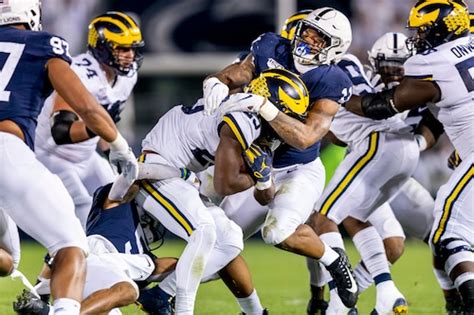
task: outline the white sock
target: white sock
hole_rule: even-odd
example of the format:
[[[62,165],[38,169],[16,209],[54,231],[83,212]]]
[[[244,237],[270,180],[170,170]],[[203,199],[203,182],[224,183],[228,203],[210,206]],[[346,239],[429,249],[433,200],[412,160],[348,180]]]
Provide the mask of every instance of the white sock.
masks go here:
[[[336,247],[340,248],[345,249],[342,237],[340,233],[338,232],[328,232],[330,233],[325,233],[320,235],[320,237],[321,241],[322,241],[328,245],[333,248]]]
[[[54,314],[57,315],[79,315],[80,313],[80,302],[77,301],[72,299],[66,298],[62,298],[54,300],[53,304],[54,308]]]
[[[336,260],[339,256],[339,254],[335,251],[328,245],[323,241],[322,242],[325,246],[324,252],[323,255],[319,260],[323,265],[328,266]]]
[[[361,293],[367,289],[373,282],[372,276],[371,275],[367,269],[363,264],[361,260],[356,267],[355,266],[354,272],[359,288],[359,292]]]
[[[247,297],[243,298],[237,298],[238,303],[243,313],[247,315],[261,315],[263,311],[263,308],[260,301],[257,293],[255,289],[254,289],[252,293]]]
[[[200,282],[209,257],[215,244],[216,238],[215,227],[207,224],[198,227],[191,235],[187,244],[180,257],[176,266],[176,300],[175,305],[176,313],[182,315],[192,315],[194,312],[195,299]]]
[[[434,273],[437,280],[442,290],[450,290],[455,289],[455,286],[452,280],[451,279],[444,270],[441,270],[433,268]]]
[[[322,287],[327,283],[329,278],[325,277],[330,274],[321,265],[317,260],[307,257],[306,258],[307,268],[310,274],[310,285],[316,287]]]
[[[370,227],[364,229],[355,234],[353,238],[353,242],[358,250],[363,261],[365,266],[370,273],[373,279],[377,276],[384,273],[390,274],[389,266],[385,251],[383,242],[380,236],[374,227],[370,225]]]

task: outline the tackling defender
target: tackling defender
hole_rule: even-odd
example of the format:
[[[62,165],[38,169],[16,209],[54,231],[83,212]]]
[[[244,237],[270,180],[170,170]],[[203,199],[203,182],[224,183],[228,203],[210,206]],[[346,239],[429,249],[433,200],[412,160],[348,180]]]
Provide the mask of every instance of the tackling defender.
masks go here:
[[[325,135],[334,116],[339,108],[351,95],[351,83],[348,77],[333,63],[341,58],[351,43],[351,27],[347,18],[340,12],[331,8],[321,8],[310,13],[298,26],[294,40],[290,41],[273,33],[267,33],[262,35],[252,43],[250,54],[241,62],[232,65],[207,78],[203,84],[206,111],[211,112],[219,106],[219,102],[232,90],[246,84],[264,70],[270,68],[284,68],[300,74],[310,93],[310,108],[305,119],[296,119],[279,111],[273,104],[262,98],[255,98],[253,103],[228,104],[224,102],[218,110],[222,112],[241,110],[257,112],[265,119],[285,143],[275,152],[274,163],[275,180],[278,192],[274,201],[269,204],[268,213],[262,228],[262,236],[266,243],[306,256],[318,259],[330,269],[337,282],[338,292],[345,304],[351,307],[357,302],[357,284],[353,278],[349,263],[342,249],[333,250],[322,242],[313,230],[305,223],[322,191],[324,183],[324,169],[319,158],[319,141]],[[233,219],[244,228],[246,236],[260,227],[262,217],[267,213],[267,208],[259,205],[248,191],[226,199],[222,205]]]
[[[348,109],[361,115],[375,119],[383,119],[394,115],[402,111],[429,103],[429,109],[437,113],[437,117],[444,127],[446,133],[459,154],[462,161],[453,173],[447,183],[441,187],[435,201],[435,219],[430,238],[430,243],[435,259],[435,267],[438,271],[438,279],[445,278],[446,283],[452,282],[462,297],[464,310],[464,314],[474,314],[474,255],[471,250],[474,243],[472,228],[474,224],[473,194],[474,188],[474,143],[472,139],[474,127],[474,80],[472,74],[474,63],[474,45],[469,36],[469,15],[466,4],[459,0],[424,0],[418,2],[413,6],[408,19],[408,27],[416,32],[408,41],[417,53],[405,63],[405,76],[398,87],[375,94],[369,94],[361,98],[356,98],[348,104]]]
[[[81,227],[80,223],[74,215],[73,202],[60,180],[36,159],[32,150],[37,117],[44,103],[45,98],[51,93],[53,87],[74,108],[92,131],[111,144],[111,163],[120,165],[128,181],[132,182],[136,177],[138,172],[136,160],[127,143],[118,132],[109,116],[85,88],[69,66],[70,60],[67,41],[45,32],[38,32],[41,28],[40,19],[41,15],[39,0],[11,0],[0,5],[0,46],[6,57],[1,74],[2,90],[0,94],[0,205],[19,227],[41,243],[55,259],[53,266],[51,287],[57,314],[79,314],[81,297],[85,274],[85,254],[88,250],[85,234]],[[24,183],[29,183],[26,192]]]

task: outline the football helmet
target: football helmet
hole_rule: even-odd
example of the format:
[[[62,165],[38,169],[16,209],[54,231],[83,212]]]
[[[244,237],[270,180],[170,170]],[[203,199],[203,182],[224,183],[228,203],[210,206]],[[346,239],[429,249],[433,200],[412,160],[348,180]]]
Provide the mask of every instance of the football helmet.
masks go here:
[[[145,44],[142,38],[141,32],[136,22],[129,16],[121,12],[108,12],[93,19],[89,25],[88,42],[88,49],[97,60],[102,63],[113,68],[118,75],[130,75],[136,72],[141,65],[143,60],[143,55],[141,51]],[[134,64],[126,66],[121,65],[117,55],[117,48],[132,48],[134,51]]]
[[[25,24],[30,30],[34,31],[38,31],[42,29],[41,22],[41,17],[40,0],[10,0],[8,1],[1,1],[0,6],[0,25]]]
[[[300,20],[297,24],[294,37],[292,41],[293,53],[294,60],[301,65],[317,65],[334,63],[340,60],[351,44],[352,38],[351,24],[345,15],[333,8],[325,7],[313,11],[304,18]],[[306,38],[308,33],[317,33],[318,37],[314,43],[309,43]]]
[[[309,104],[309,94],[306,86],[299,76],[289,71],[282,69],[269,69],[264,71],[256,78],[252,80],[244,90],[245,92],[259,95],[265,97],[269,100],[283,112],[293,117],[302,118],[306,116]]]
[[[442,44],[456,39],[468,35],[470,26],[469,13],[466,4],[461,0],[419,0],[412,8],[410,12],[407,24],[407,28],[417,32],[407,40],[407,45],[409,49],[420,53],[433,48]]]
[[[297,24],[300,20],[304,19],[308,14],[312,12],[312,10],[301,10],[287,18],[284,23],[280,31],[280,36],[281,36],[291,41],[294,38]]]
[[[380,74],[384,83],[386,84],[391,82],[400,81],[404,74],[403,63],[413,54],[407,49],[406,42],[407,38],[404,34],[395,32],[388,32],[376,40],[370,51],[368,51],[368,58],[372,67],[376,73]]]

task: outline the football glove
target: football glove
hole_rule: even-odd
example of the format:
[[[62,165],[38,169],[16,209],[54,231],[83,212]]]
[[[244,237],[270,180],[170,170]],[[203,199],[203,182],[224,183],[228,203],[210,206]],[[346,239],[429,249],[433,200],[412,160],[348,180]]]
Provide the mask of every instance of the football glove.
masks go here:
[[[375,92],[376,93],[382,91],[386,87],[384,83],[382,82],[380,74],[376,73],[371,69],[370,69],[368,70],[367,70],[366,74],[370,81],[371,86],[374,88]]]
[[[139,170],[138,167],[138,163],[134,154],[126,141],[118,132],[117,137],[114,141],[110,142],[110,150],[109,161],[112,166],[113,170],[117,173],[123,173],[125,179],[130,185],[137,179]]]
[[[204,111],[204,115],[212,115],[216,110],[224,99],[228,96],[229,92],[228,86],[215,77],[211,77],[203,82]]]
[[[265,97],[253,94],[245,93],[237,93],[230,96],[223,102],[219,108],[219,111],[222,116],[229,112],[238,111],[250,112],[257,113],[266,120],[269,121],[273,120],[278,114],[280,112],[278,108],[267,99]]]
[[[248,167],[252,171],[251,176],[255,179],[256,183],[255,187],[260,190],[268,189],[272,183],[272,174],[271,170],[272,160],[272,155],[270,151],[266,151],[257,145],[252,143],[251,145],[243,154],[244,159]]]
[[[449,168],[453,170],[459,165],[462,161],[457,150],[454,150],[449,157],[447,163]]]

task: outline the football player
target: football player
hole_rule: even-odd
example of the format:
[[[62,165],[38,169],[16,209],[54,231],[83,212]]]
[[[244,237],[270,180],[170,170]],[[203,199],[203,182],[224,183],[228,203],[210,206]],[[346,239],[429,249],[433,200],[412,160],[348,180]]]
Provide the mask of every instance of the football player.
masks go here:
[[[99,135],[111,145],[110,159],[113,164],[120,166],[128,181],[132,182],[138,173],[137,162],[126,141],[117,131],[111,118],[82,84],[75,73],[69,67],[71,59],[68,53],[68,43],[61,38],[45,32],[40,32],[40,5],[38,0],[12,0],[0,3],[0,46],[5,56],[1,74],[2,90],[0,94],[0,177],[0,206],[13,220],[19,227],[42,244],[55,259],[53,266],[51,287],[57,314],[79,314],[81,297],[85,274],[85,254],[88,250],[86,238],[79,221],[74,215],[73,202],[61,181],[36,159],[33,152],[36,120],[46,97],[51,93],[53,88],[67,101],[82,118],[91,131]]]
[[[445,185],[439,189],[435,202],[435,219],[430,238],[430,243],[435,259],[435,267],[438,271],[438,279],[444,278],[446,283],[452,282],[462,297],[465,315],[474,313],[474,255],[471,250],[474,243],[472,228],[474,224],[474,192],[474,145],[472,138],[474,127],[474,80],[472,74],[474,63],[474,47],[469,35],[469,15],[466,4],[460,0],[424,0],[418,2],[413,6],[408,19],[408,28],[414,30],[415,34],[409,40],[409,45],[417,53],[408,59],[404,66],[406,75],[399,85],[392,89],[373,94],[368,94],[361,98],[355,98],[347,105],[349,110],[364,116],[375,119],[385,119],[407,109],[429,104],[429,109],[437,113],[437,119],[443,124],[445,131],[462,160]]]
[[[20,247],[19,236],[17,228],[15,224],[5,211],[0,210],[0,277],[5,277],[11,275],[14,270],[18,267],[20,260]]]
[[[222,112],[237,109],[256,112],[272,127],[284,143],[275,153],[273,167],[277,189],[276,197],[267,208],[260,205],[253,199],[251,192],[246,192],[226,199],[222,205],[228,215],[242,227],[246,236],[260,228],[262,217],[265,220],[261,229],[263,238],[266,243],[309,257],[320,260],[331,272],[336,279],[339,294],[343,302],[350,307],[355,305],[357,298],[357,287],[347,257],[341,248],[333,249],[326,245],[308,225],[304,224],[311,213],[314,203],[322,193],[325,180],[324,168],[319,158],[319,141],[327,132],[334,116],[340,107],[351,95],[351,82],[341,69],[332,64],[340,59],[348,48],[352,39],[350,22],[342,13],[334,9],[326,7],[313,11],[300,22],[295,32],[295,38],[291,41],[274,33],[264,33],[252,43],[251,51],[242,62],[233,64],[206,79],[203,85],[205,110],[209,113],[216,109],[221,101],[232,90],[245,84],[264,70],[270,68],[284,68],[300,74],[310,93],[310,109],[303,119],[294,118],[280,111],[271,103],[262,98],[254,98],[254,102],[234,104],[225,101],[218,110]]]
[[[176,106],[166,113],[144,139],[142,143],[142,161],[152,164],[159,163],[173,166],[178,168],[185,167],[194,172],[202,171],[215,163],[214,186],[220,195],[230,195],[251,188],[257,199],[264,205],[272,200],[275,192],[270,170],[271,164],[268,153],[253,142],[260,136],[262,127],[257,115],[241,112],[234,112],[221,116],[219,112],[212,115],[204,115],[204,104],[202,98],[192,107]],[[190,314],[193,310],[195,295],[199,281],[212,279],[217,272],[238,256],[243,247],[241,228],[226,217],[222,209],[211,204],[203,203],[196,188],[179,179],[170,179],[156,183],[144,181],[135,200],[137,204],[163,224],[168,230],[188,242],[186,247],[177,264],[176,271],[145,296],[141,296],[139,300],[147,311],[157,310],[160,299],[165,300],[172,296],[176,296],[176,312],[182,314]],[[282,110],[307,112],[308,100],[306,88],[298,76],[288,71],[277,69],[266,72],[269,77],[274,78],[271,95]],[[229,102],[254,102],[255,94],[239,93],[229,97]],[[256,78],[251,84],[261,86],[266,82],[261,78]],[[269,93],[269,87],[260,90],[256,89],[251,92]],[[242,156],[243,152],[250,170],[244,167]],[[251,291],[252,298],[256,299],[256,293]]]
[[[52,172],[60,177],[74,201],[76,215],[79,219],[84,229],[88,213],[91,208],[92,195],[97,188],[113,181],[115,177],[110,165],[95,151],[100,138],[93,132],[85,126],[84,122],[64,99],[55,92],[46,101],[38,120],[38,125],[36,131],[35,150],[37,158]],[[107,111],[115,123],[120,120],[120,114],[137,81],[137,72],[142,62],[143,57],[140,50],[144,45],[139,27],[131,17],[121,12],[108,12],[95,18],[90,22],[88,37],[88,51],[72,58],[72,68],[79,77],[88,90]]]

